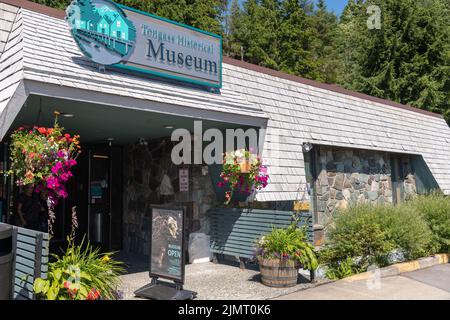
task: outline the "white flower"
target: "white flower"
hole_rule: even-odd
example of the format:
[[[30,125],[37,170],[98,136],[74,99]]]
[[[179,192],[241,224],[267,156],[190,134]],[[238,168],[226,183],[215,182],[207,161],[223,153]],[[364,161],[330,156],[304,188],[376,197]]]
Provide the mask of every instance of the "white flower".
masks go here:
[[[242,150],[244,149],[238,149],[240,150],[236,150],[234,154],[235,154],[235,157],[239,158],[243,158],[244,156],[244,152],[246,152]]]

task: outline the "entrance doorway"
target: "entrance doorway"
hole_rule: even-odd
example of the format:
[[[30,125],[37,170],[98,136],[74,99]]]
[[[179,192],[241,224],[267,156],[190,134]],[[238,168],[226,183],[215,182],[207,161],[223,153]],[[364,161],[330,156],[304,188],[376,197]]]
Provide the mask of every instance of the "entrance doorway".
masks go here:
[[[92,245],[100,247],[102,251],[120,250],[122,246],[122,184],[123,180],[122,157],[122,147],[118,146],[98,145],[86,145],[77,160],[78,164],[74,168],[74,175],[69,181],[68,190],[70,197],[66,200],[61,202],[56,211],[55,234],[52,247],[56,249],[66,242],[66,237],[70,234],[72,223],[72,211],[75,206],[78,224],[76,232],[76,241],[79,242],[84,238],[89,241]]]

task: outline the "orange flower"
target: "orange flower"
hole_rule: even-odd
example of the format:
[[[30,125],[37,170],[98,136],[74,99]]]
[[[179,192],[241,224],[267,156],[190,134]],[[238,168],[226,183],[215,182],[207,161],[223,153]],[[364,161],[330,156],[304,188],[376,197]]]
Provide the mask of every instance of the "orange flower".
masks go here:
[[[33,175],[32,171],[28,170],[25,175],[26,178],[30,180],[32,180],[34,177],[34,173]]]

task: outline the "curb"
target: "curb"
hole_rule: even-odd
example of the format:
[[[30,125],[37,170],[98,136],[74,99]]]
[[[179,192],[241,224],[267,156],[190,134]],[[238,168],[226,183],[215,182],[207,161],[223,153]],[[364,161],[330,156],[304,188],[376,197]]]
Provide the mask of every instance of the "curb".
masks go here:
[[[358,274],[345,278],[341,279],[341,281],[351,282],[370,279],[374,277],[376,272],[380,272],[379,276],[382,278],[390,276],[398,275],[402,273],[414,271],[427,268],[433,266],[441,264],[449,263],[450,259],[450,254],[442,253],[444,254],[437,254],[431,257],[421,258],[417,260],[406,262],[394,264],[386,267]]]

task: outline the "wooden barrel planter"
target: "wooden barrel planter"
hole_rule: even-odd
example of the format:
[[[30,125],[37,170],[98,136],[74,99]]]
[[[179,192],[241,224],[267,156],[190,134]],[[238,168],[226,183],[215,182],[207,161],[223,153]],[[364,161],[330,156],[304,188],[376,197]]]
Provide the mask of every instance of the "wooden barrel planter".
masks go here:
[[[282,288],[296,286],[298,277],[298,272],[300,265],[298,262],[290,260],[283,261],[279,259],[272,259],[258,258],[259,265],[261,276],[261,280],[263,284],[271,287],[275,287]]]

